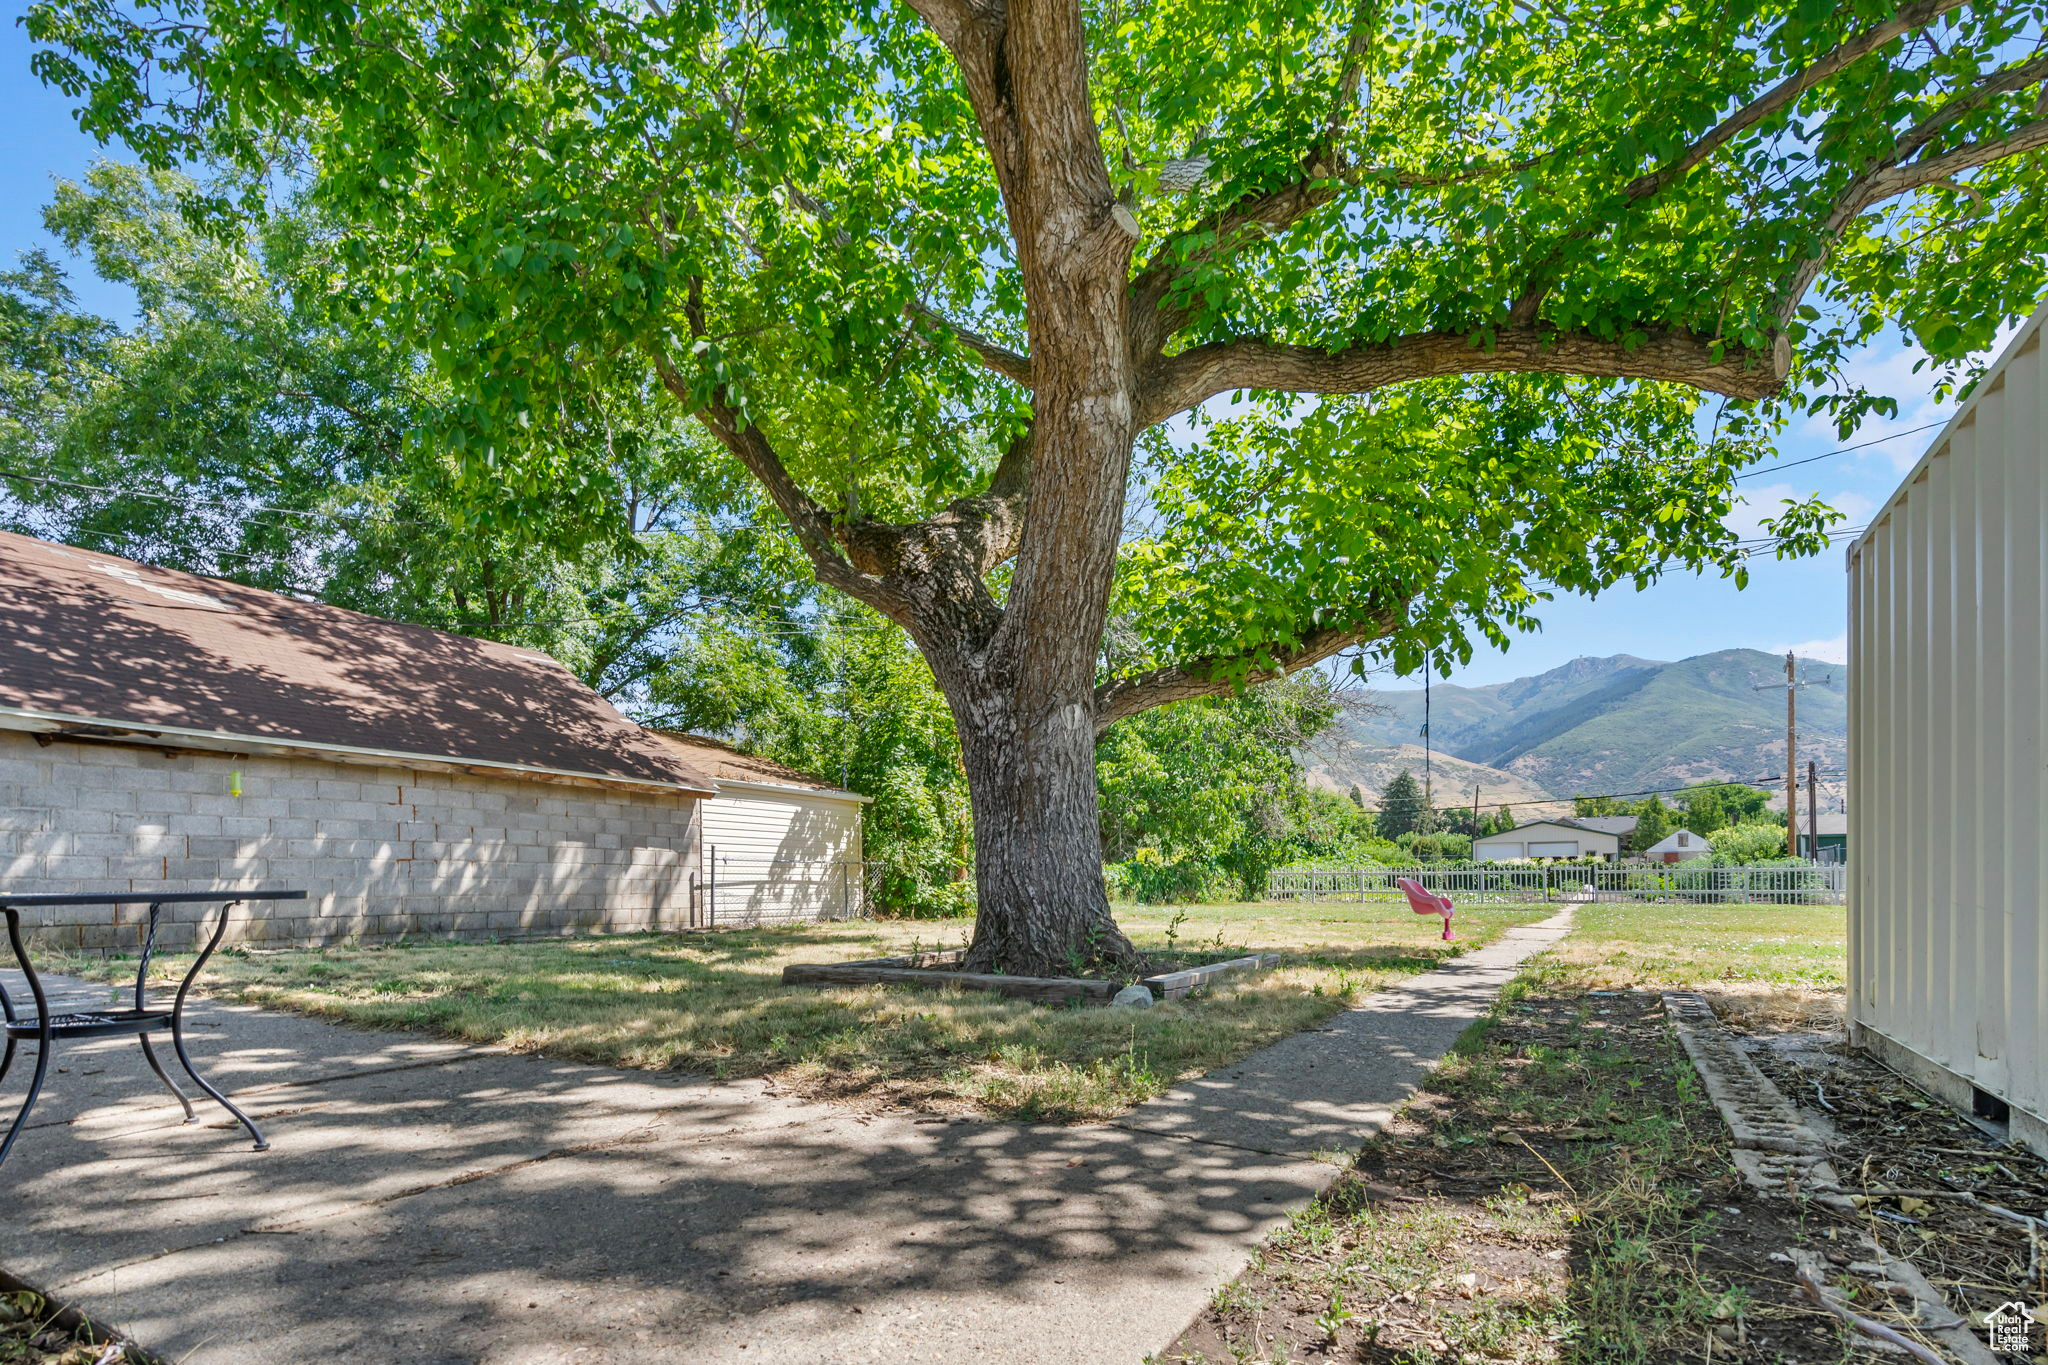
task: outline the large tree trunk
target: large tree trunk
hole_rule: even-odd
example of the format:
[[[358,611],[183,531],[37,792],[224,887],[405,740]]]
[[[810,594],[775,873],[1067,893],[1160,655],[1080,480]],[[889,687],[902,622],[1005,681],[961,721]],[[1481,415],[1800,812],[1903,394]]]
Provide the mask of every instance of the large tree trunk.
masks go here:
[[[1124,973],[1142,964],[1110,916],[1102,874],[1093,754],[1098,714],[1095,673],[1119,544],[1137,410],[1127,285],[1139,225],[1111,184],[1089,93],[1084,19],[1075,0],[1013,0],[983,7],[954,0],[911,0],[957,59],[1000,187],[1024,287],[1032,414],[1028,433],[1005,458],[985,499],[963,499],[919,526],[840,525],[797,485],[764,436],[720,398],[706,416],[714,431],[764,484],[790,521],[824,581],[875,607],[908,628],[931,668],[956,720],[975,821],[979,915],[968,966],[1017,974]],[[1013,563],[1006,596],[999,603],[987,579],[1002,563]],[[690,383],[671,369],[662,378],[681,398],[691,399]]]
[[[1111,916],[1102,874],[1092,707],[1072,704],[1023,711],[1013,698],[989,687],[975,695],[951,697],[974,814],[978,908],[975,936],[966,961],[967,970],[1033,976],[1132,975],[1143,962]]]

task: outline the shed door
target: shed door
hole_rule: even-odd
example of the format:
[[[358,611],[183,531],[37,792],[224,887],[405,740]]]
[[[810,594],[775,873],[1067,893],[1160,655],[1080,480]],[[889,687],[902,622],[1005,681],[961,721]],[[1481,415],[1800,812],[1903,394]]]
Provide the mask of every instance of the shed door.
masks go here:
[[[1563,841],[1561,842],[1533,842],[1529,844],[1529,855],[1533,858],[1550,858],[1554,857],[1569,858],[1578,856],[1580,847],[1578,841]]]
[[[859,834],[860,803],[795,792],[788,794],[736,790],[704,802],[703,841],[710,915],[716,924],[727,925],[838,917],[859,912],[862,904]]]

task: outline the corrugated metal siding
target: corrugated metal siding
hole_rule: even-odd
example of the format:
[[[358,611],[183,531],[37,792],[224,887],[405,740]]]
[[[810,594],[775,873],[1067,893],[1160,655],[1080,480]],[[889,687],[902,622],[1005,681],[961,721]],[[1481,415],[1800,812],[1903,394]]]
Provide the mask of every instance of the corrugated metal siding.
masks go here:
[[[2048,1020],[2042,1015],[2048,956],[2044,822],[2044,723],[2048,723],[2048,564],[2042,545],[2048,534],[2048,349],[2042,344],[2048,306],[2033,317],[1977,391],[1850,551],[1850,1015],[1853,1024],[2034,1116],[2048,1118]]]
[[[854,801],[792,789],[787,793],[734,789],[704,802],[703,838],[707,860],[715,857],[715,916],[718,924],[833,917],[858,909],[861,902],[861,805]]]

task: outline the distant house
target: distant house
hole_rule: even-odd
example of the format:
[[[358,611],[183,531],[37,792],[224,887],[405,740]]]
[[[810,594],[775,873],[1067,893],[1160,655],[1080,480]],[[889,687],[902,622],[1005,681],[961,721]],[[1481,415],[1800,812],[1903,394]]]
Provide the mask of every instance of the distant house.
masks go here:
[[[1834,863],[1846,862],[1848,815],[1844,812],[1825,812],[1813,817],[1817,830],[1817,841],[1809,834],[1808,819],[1804,816],[1800,817],[1798,839],[1800,856],[1816,861]]]
[[[1477,861],[1505,861],[1526,859],[1601,857],[1611,861],[1621,855],[1622,845],[1638,823],[1635,816],[1571,817],[1534,822],[1476,841],[1473,856]]]
[[[1668,863],[1676,863],[1711,855],[1712,850],[1706,838],[1685,829],[1677,829],[1662,840],[1634,856],[1647,860]]]
[[[273,886],[306,889],[309,899],[243,915],[229,931],[238,939],[284,945],[421,935],[689,929],[714,916],[704,849],[719,822],[743,822],[749,801],[765,834],[746,848],[771,860],[766,876],[829,886],[800,896],[758,890],[731,904],[756,919],[831,912],[859,892],[840,862],[859,860],[859,798],[704,740],[659,735],[631,722],[555,660],[538,651],[450,634],[0,532],[0,887],[11,892],[147,893]],[[36,910],[28,923],[45,940],[83,949],[135,948],[142,916],[132,909]]]

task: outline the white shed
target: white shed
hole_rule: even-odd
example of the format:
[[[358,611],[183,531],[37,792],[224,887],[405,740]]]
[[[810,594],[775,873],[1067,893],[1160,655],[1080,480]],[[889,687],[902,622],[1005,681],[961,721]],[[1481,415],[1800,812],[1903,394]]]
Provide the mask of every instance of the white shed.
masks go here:
[[[702,804],[701,845],[703,924],[708,927],[851,917],[864,912],[862,817],[867,798],[786,766],[742,752],[721,741],[691,734],[654,732],[715,779],[717,794]]]
[[[1635,855],[1646,860],[1668,863],[1677,863],[1711,855],[1712,850],[1707,838],[1682,828],[1672,832],[1663,839]]]
[[[2048,1155],[2048,935],[2048,844],[2041,812],[2048,793],[2048,636],[2048,480],[2048,353],[2042,344],[2048,306],[2038,309],[1849,552],[1849,1017],[1852,1040],[1956,1106],[2009,1126],[2010,1136]]]
[[[1520,859],[1573,858],[1600,856],[1611,861],[1619,855],[1622,841],[1634,827],[1636,817],[1571,817],[1529,823],[1476,842],[1473,856],[1476,861],[1508,861]]]

